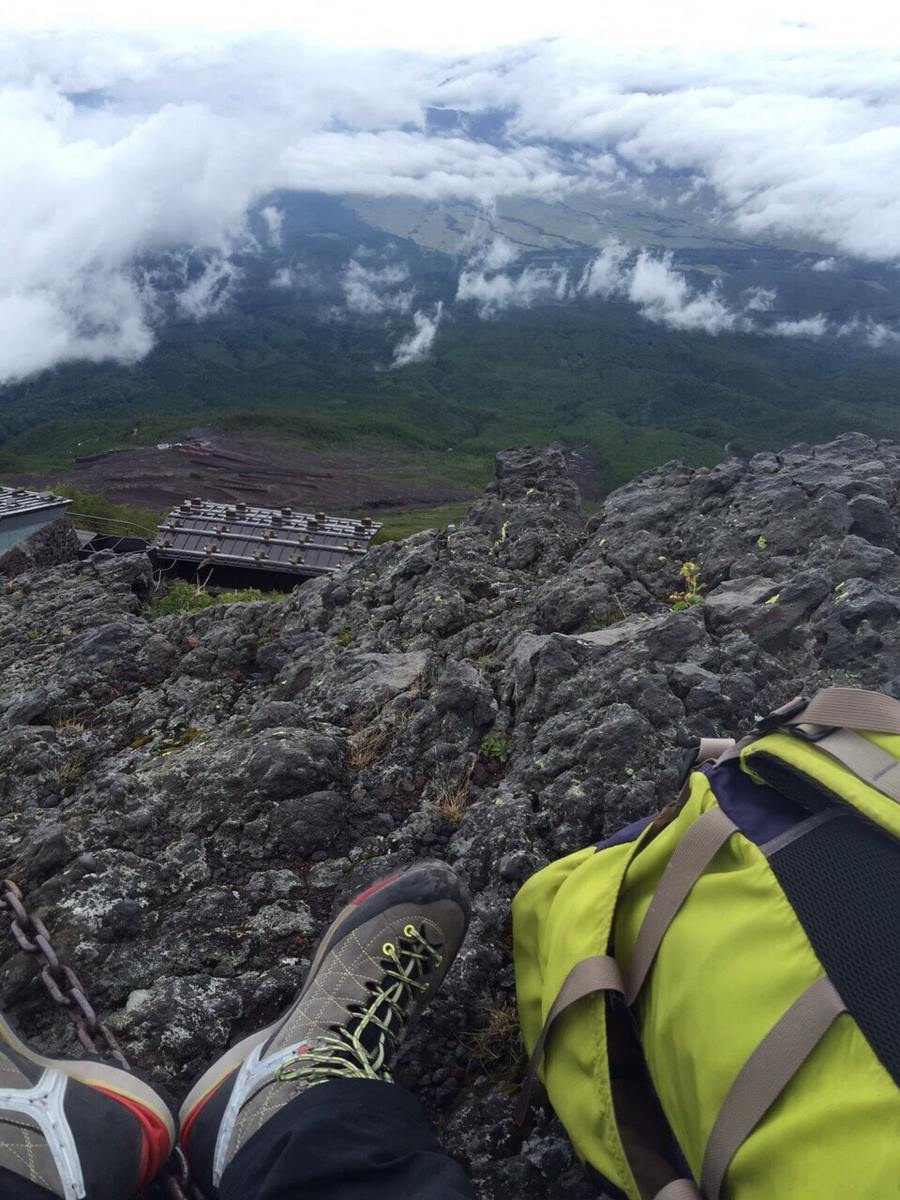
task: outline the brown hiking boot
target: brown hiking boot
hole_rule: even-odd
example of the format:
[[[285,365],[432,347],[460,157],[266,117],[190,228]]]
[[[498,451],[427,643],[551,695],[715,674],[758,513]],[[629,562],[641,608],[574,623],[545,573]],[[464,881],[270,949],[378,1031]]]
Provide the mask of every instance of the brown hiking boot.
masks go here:
[[[198,1081],[181,1107],[181,1139],[199,1186],[210,1196],[216,1193],[226,1167],[249,1138],[303,1089],[336,1078],[391,1080],[391,1064],[411,1020],[421,1013],[439,987],[462,942],[469,920],[469,900],[461,881],[445,863],[426,861],[375,883],[353,899],[330,926],[318,948],[305,983],[282,1019],[230,1048]]]
[[[55,1060],[41,1056],[19,1038],[4,1017],[0,1016],[0,1196],[51,1196],[71,1200],[126,1200],[148,1184],[169,1156],[175,1140],[175,1121],[164,1100],[147,1084],[128,1071],[93,1060]]]

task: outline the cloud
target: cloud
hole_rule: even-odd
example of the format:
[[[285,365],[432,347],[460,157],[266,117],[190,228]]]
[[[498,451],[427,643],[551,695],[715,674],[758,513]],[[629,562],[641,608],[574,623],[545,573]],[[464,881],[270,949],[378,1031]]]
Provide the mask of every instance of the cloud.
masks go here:
[[[900,345],[900,332],[881,322],[876,321],[869,317],[863,318],[857,317],[840,325],[835,331],[838,336],[847,336],[861,338],[872,348],[879,349],[889,346]]]
[[[477,267],[490,272],[502,270],[516,261],[521,256],[521,249],[506,238],[498,235],[486,240],[471,253],[468,259],[468,264],[473,267]]]
[[[794,320],[785,320],[779,321],[769,327],[768,332],[778,336],[816,338],[826,335],[829,331],[829,323],[822,313],[812,317]]]
[[[626,284],[625,264],[632,252],[629,247],[617,239],[611,238],[605,244],[599,253],[591,261],[585,269],[579,284],[579,290],[584,296],[608,298],[625,290]]]
[[[720,288],[715,284],[705,293],[694,292],[682,274],[673,268],[671,254],[656,257],[642,250],[632,270],[628,286],[628,298],[639,307],[645,317],[674,329],[715,334],[733,330],[738,326],[738,315],[729,309],[719,294]]]
[[[831,272],[837,269],[838,261],[835,257],[828,257],[819,260],[812,264],[811,270],[819,273]]]
[[[277,269],[270,280],[270,286],[277,289],[284,290],[290,290],[294,288],[296,284],[295,274],[293,268],[289,266],[285,266]]]
[[[900,83],[890,42],[829,39],[816,26],[760,27],[751,39],[718,31],[716,37],[635,40],[623,23],[601,44],[565,37],[463,55],[313,48],[290,36],[94,33],[0,34],[0,314],[0,383],[78,357],[113,357],[129,363],[150,349],[157,324],[171,305],[159,296],[146,261],[189,250],[208,264],[205,277],[181,280],[177,311],[199,316],[226,300],[239,281],[222,264],[249,247],[248,221],[272,249],[283,239],[282,209],[270,197],[291,190],[464,203],[488,212],[506,198],[577,204],[602,192],[621,206],[638,201],[730,236],[821,246],[818,271],[832,253],[886,261],[900,260]],[[686,290],[654,256],[628,265],[628,293],[649,317],[683,328],[727,329],[734,313],[715,290]],[[515,244],[496,239],[467,267],[463,295],[489,313],[561,294],[562,277],[535,268],[513,271]],[[621,296],[614,249],[595,258],[589,279],[563,285],[585,296]],[[463,114],[444,131],[429,131],[427,113],[437,107]]]
[[[491,318],[510,308],[529,308],[538,303],[564,300],[568,293],[568,271],[560,265],[547,268],[528,267],[516,276],[503,273],[490,274],[480,270],[464,270],[459,277],[456,298],[458,302],[474,302],[478,307],[478,315],[483,318]]]
[[[212,254],[204,264],[201,271],[176,294],[175,302],[178,310],[184,315],[197,320],[201,320],[222,311],[232,298],[235,286],[241,277],[241,273],[234,263],[219,254]]]
[[[777,299],[777,290],[760,287],[755,287],[746,290],[744,294],[744,310],[750,312],[766,312],[772,309]]]
[[[390,265],[380,268],[367,268],[355,260],[350,260],[344,269],[341,281],[347,307],[351,312],[372,316],[390,313],[407,313],[412,305],[415,289],[399,290],[399,285],[409,280],[408,268],[401,265]]]
[[[608,240],[584,270],[577,286],[577,293],[588,298],[599,297],[603,299],[624,298],[637,306],[646,318],[674,329],[714,334],[748,328],[751,324],[725,302],[718,281],[705,292],[693,289],[684,274],[676,268],[671,253],[655,254],[645,249],[637,251],[615,238]],[[758,309],[774,294],[753,288],[744,306],[748,310]]]
[[[284,212],[273,205],[267,205],[260,210],[260,215],[265,223],[270,245],[276,249],[282,247],[282,237],[284,217]]]
[[[569,270],[560,264],[547,267],[528,266],[517,275],[467,268],[460,274],[456,297],[458,302],[475,302],[480,318],[493,318],[509,308],[528,308],[540,303],[560,302],[577,298],[626,299],[637,306],[646,318],[674,329],[717,334],[750,326],[724,302],[718,282],[705,292],[693,289],[683,274],[675,268],[671,254],[656,255],[646,250],[637,251],[615,238],[608,240],[585,268],[576,282],[571,282]],[[750,303],[760,303],[760,296],[751,296]],[[481,262],[477,252],[469,262]]]
[[[62,296],[36,292],[8,292],[0,297],[0,379],[11,381],[22,379],[45,368],[48,362],[59,363],[81,359],[96,362],[112,359],[127,363],[136,362],[147,354],[153,345],[153,336],[147,324],[144,306],[136,289],[123,280],[113,276],[106,279],[105,291],[99,280],[92,294]]]
[[[412,333],[398,343],[394,351],[392,366],[396,368],[426,360],[430,353],[443,315],[443,303],[439,301],[435,306],[431,316],[421,310],[413,314],[414,328]]]

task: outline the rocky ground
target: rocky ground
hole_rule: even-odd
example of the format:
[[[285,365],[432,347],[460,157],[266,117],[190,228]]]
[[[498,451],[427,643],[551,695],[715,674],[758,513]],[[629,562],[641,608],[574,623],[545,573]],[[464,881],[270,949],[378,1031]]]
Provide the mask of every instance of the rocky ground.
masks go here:
[[[143,557],[104,557],[31,570],[0,584],[0,873],[18,879],[137,1063],[180,1096],[195,1073],[230,1041],[274,1017],[301,978],[318,934],[346,894],[379,873],[423,855],[443,856],[466,877],[474,898],[473,930],[438,1004],[412,1037],[402,1072],[439,1122],[445,1144],[469,1165],[482,1200],[582,1200],[592,1195],[552,1117],[540,1114],[522,1131],[511,1121],[518,1063],[508,907],[518,885],[538,867],[669,800],[684,747],[703,735],[734,735],[779,701],[829,683],[864,684],[900,696],[900,446],[849,434],[823,447],[802,446],[695,471],[673,462],[619,490],[586,522],[559,451],[510,450],[499,455],[497,480],[460,528],[379,546],[348,574],[307,583],[285,601],[221,606],[150,621],[145,608],[155,581]],[[48,1007],[30,963],[4,945],[0,1000],[32,1037],[53,1054],[72,1050],[67,1024]],[[679,570],[694,562],[700,603],[680,606],[670,596],[690,589]]]

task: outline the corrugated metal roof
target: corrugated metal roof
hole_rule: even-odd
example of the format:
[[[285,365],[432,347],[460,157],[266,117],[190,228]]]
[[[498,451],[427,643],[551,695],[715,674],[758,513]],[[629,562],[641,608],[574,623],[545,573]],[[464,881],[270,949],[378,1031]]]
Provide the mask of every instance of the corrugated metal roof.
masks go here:
[[[382,526],[368,518],[355,519],[329,516],[323,512],[313,514],[298,512],[289,507],[274,509],[239,504],[225,505],[194,497],[173,509],[160,527],[153,547],[158,556],[180,560],[253,568],[305,577],[332,573],[366,553],[368,543]]]
[[[61,506],[67,506],[71,504],[71,500],[51,493],[39,493],[20,488],[0,486],[0,520],[6,517],[34,511]]]

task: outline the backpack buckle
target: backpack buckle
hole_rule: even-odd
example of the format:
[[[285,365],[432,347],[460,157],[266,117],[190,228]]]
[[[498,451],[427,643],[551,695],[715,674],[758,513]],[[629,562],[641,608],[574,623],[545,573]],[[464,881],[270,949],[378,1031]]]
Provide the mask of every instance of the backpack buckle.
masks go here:
[[[792,718],[800,715],[810,704],[810,698],[798,696],[772,711],[757,722],[756,728],[763,733],[771,732],[779,728]]]

